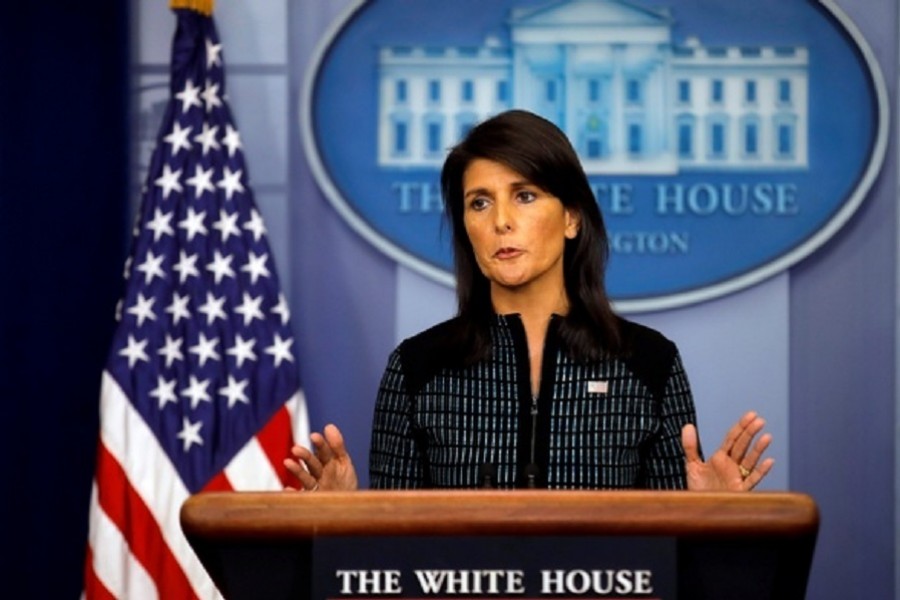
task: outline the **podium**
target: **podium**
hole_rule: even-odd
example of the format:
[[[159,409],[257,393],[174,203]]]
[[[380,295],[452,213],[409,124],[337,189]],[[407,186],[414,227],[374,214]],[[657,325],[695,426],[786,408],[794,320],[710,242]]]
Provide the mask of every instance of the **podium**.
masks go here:
[[[608,491],[492,490],[430,491],[284,492],[206,492],[190,497],[181,508],[181,523],[187,539],[224,597],[230,599],[418,598],[501,598],[574,597],[716,599],[804,598],[819,525],[818,509],[813,499],[804,494],[772,492],[710,493],[675,491]]]

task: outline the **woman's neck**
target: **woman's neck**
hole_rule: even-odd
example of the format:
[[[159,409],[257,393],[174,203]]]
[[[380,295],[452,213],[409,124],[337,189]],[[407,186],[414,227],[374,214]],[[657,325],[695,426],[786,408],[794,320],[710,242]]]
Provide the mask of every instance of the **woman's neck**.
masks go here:
[[[568,314],[569,304],[564,286],[559,286],[554,289],[539,290],[522,288],[505,288],[495,285],[491,291],[491,297],[495,312],[499,314],[518,313],[521,317],[527,341],[529,360],[531,393],[536,396],[539,392],[544,349],[548,327],[553,314]]]
[[[568,313],[569,307],[569,301],[564,287],[547,290],[540,290],[524,288],[506,288],[494,285],[491,290],[491,300],[495,312],[499,314],[509,314],[516,313],[520,314],[524,322],[541,323],[546,323],[552,314],[564,315]]]

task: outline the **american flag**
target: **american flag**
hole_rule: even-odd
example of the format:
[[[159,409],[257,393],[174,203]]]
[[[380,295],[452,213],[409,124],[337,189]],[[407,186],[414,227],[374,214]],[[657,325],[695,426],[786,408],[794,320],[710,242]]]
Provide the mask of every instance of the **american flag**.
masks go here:
[[[173,44],[170,97],[149,169],[126,271],[126,290],[117,313],[119,323],[102,377],[99,448],[90,510],[89,539],[85,573],[86,598],[215,598],[219,594],[183,535],[179,521],[180,506],[193,493],[210,490],[278,490],[288,481],[282,462],[294,440],[306,441],[308,424],[293,351],[294,341],[287,302],[280,290],[264,225],[250,190],[241,140],[226,102],[222,48],[210,13],[176,8],[177,26]]]

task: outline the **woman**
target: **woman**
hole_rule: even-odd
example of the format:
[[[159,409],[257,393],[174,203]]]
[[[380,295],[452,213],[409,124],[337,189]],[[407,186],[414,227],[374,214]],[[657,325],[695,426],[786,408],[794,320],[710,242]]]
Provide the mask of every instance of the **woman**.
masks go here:
[[[376,403],[370,459],[370,479],[373,488],[548,487],[552,488],[750,490],[768,473],[774,461],[760,458],[772,439],[767,433],[754,442],[765,423],[752,412],[743,416],[708,462],[704,462],[699,448],[692,397],[676,346],[659,333],[614,315],[603,284],[608,252],[604,222],[578,157],[565,135],[549,120],[515,109],[478,124],[449,154],[441,175],[446,216],[452,228],[459,316],[404,341],[390,356]],[[297,445],[285,463],[306,490],[357,488],[357,476],[339,430],[331,424],[311,437],[315,452]]]

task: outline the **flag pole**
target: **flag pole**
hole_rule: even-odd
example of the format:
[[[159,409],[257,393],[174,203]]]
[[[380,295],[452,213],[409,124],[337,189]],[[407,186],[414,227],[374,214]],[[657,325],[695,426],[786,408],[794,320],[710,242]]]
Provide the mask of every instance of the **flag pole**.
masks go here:
[[[212,16],[214,5],[214,0],[170,0],[170,9],[189,9],[198,12],[207,16]]]

